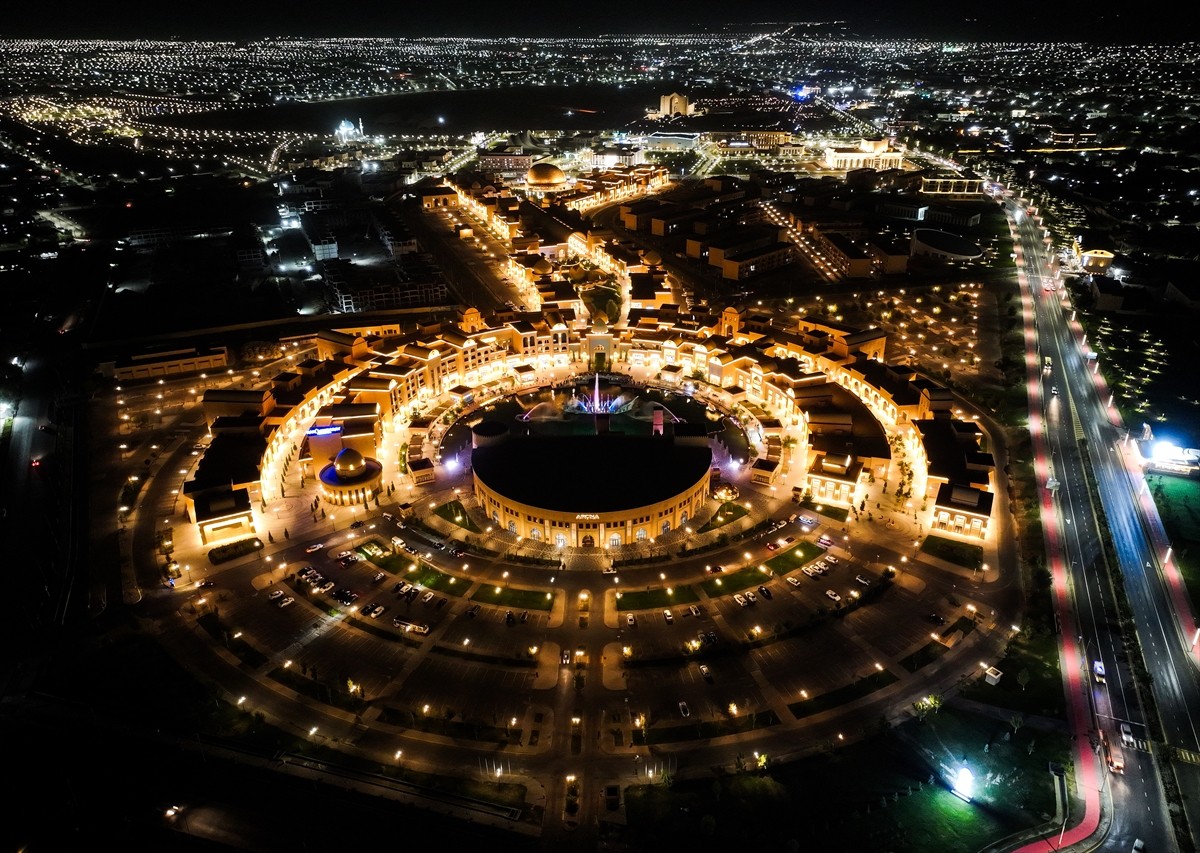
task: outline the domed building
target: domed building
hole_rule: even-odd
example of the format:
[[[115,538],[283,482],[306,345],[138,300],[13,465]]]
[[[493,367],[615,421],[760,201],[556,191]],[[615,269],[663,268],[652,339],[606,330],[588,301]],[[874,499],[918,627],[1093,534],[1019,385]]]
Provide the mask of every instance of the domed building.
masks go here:
[[[341,506],[365,503],[373,498],[380,491],[382,476],[382,465],[375,459],[367,458],[352,448],[343,448],[331,462],[319,472],[320,487],[322,499],[328,503]]]
[[[526,192],[530,195],[537,197],[543,197],[570,189],[567,177],[560,167],[545,161],[532,165],[526,174]]]

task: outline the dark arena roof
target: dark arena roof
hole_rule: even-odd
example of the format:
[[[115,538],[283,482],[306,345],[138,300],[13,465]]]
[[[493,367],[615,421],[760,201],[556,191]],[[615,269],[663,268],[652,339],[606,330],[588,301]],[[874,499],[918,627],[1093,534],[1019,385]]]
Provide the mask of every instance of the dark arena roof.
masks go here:
[[[713,453],[708,446],[676,445],[670,437],[611,434],[573,436],[515,436],[502,443],[472,450],[473,473],[489,488],[516,502],[552,511],[598,513],[622,511],[656,503],[677,496],[709,475]]]

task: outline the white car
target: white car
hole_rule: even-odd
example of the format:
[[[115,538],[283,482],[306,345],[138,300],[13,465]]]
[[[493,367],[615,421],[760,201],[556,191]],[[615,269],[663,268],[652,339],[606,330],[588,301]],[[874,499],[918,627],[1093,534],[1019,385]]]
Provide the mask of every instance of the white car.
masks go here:
[[[818,577],[820,573],[815,569],[811,566],[802,566],[802,572],[808,576],[812,578]],[[793,580],[790,577],[789,580]]]
[[[434,599],[434,594],[432,591],[428,591],[422,596],[421,601],[427,604]]]
[[[825,596],[835,602],[840,602],[841,596],[830,588],[825,591]]]
[[[674,617],[670,609],[664,609],[663,614],[665,620],[667,624],[672,624],[674,620]]]
[[[284,591],[279,589],[271,591],[268,595],[268,600],[274,601],[280,598],[284,595]]]
[[[745,607],[748,603],[746,599],[742,594],[738,593],[733,595],[734,599],[740,606]]]
[[[824,558],[824,561],[830,564],[836,564],[839,562],[839,558],[831,554],[827,554]]]
[[[306,547],[305,551],[310,554],[320,550],[325,547],[324,543],[316,543]]]
[[[704,664],[700,664],[699,671],[702,677],[707,680],[711,677],[711,672],[708,666]]]
[[[757,602],[757,598],[753,592],[748,591],[744,593],[746,601],[750,604],[754,604]]]
[[[800,582],[797,577],[791,576],[786,577],[786,582],[795,587],[800,586]]]
[[[277,606],[282,609],[287,607],[293,603],[294,603],[294,597],[288,596],[279,601]]]
[[[626,616],[626,622],[628,626],[633,627],[636,625],[636,619],[633,613],[628,613]]]
[[[819,560],[814,564],[814,568],[819,572],[823,574],[829,570],[829,567],[825,560]]]
[[[352,556],[353,552],[346,550],[338,553],[334,555],[334,559],[343,559]]]
[[[690,710],[686,702],[687,701],[680,701],[678,706],[681,716],[686,718],[686,717],[690,716]]]
[[[862,574],[857,574],[855,580],[860,584],[866,586],[870,586],[870,580]]]

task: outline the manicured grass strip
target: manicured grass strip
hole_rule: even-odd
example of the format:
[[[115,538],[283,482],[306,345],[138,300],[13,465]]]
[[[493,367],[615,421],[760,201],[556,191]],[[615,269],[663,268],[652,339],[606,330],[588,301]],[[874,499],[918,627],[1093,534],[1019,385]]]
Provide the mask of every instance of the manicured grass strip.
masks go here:
[[[662,727],[650,727],[644,734],[643,740],[641,730],[635,730],[633,739],[635,743],[651,745],[712,738],[741,733],[777,725],[780,721],[773,711],[768,710],[755,714],[743,714],[731,719],[700,721],[690,724],[681,724]]]
[[[719,575],[702,582],[701,586],[710,597],[715,597],[733,593],[748,588],[756,587],[770,580],[770,575],[762,571],[756,566],[748,566],[740,570]]]
[[[515,589],[491,584],[485,584],[476,589],[469,597],[471,601],[509,608],[515,608],[544,611],[550,610],[553,604],[553,593],[542,590]]]
[[[814,697],[790,704],[788,709],[798,718],[803,718],[847,703],[894,683],[899,677],[884,669],[844,686]]]
[[[765,564],[775,575],[782,575],[787,574],[821,557],[826,551],[811,541],[801,539],[789,547],[789,549],[768,559]]]
[[[849,515],[849,509],[844,507],[834,506],[816,502],[811,499],[805,499],[800,502],[800,506],[802,510],[809,510],[844,523]]]
[[[1049,717],[1062,717],[1065,709],[1062,681],[1059,666],[1058,646],[1055,634],[1022,632],[1011,640],[1003,657],[993,664],[1004,673],[997,685],[990,685],[984,680],[982,670],[978,677],[960,687],[959,694],[963,697],[1006,709]]]
[[[366,702],[362,699],[305,676],[292,667],[277,667],[268,673],[271,678],[289,687],[296,692],[316,700],[344,710],[359,713],[366,707]]]
[[[427,589],[445,593],[452,596],[459,597],[465,594],[470,585],[470,581],[461,579],[442,572],[426,564],[421,564],[415,572],[407,572],[403,575],[407,580],[417,586]]]
[[[694,603],[699,600],[691,586],[673,587],[670,593],[664,588],[619,593],[616,604],[618,611],[627,611],[651,609],[664,609],[679,605]]]
[[[748,511],[744,505],[730,501],[722,504],[710,520],[698,530],[698,533],[706,533],[733,522],[747,515]]]
[[[899,664],[910,672],[914,672],[938,659],[946,652],[947,648],[941,642],[931,641],[913,653],[900,660]]]
[[[982,564],[983,550],[981,546],[949,539],[934,535],[928,535],[922,544],[920,550],[934,557],[948,561],[967,568],[975,569]]]
[[[456,499],[443,504],[435,509],[434,513],[450,523],[455,524],[473,533],[481,533],[480,529],[470,517],[460,501]]]

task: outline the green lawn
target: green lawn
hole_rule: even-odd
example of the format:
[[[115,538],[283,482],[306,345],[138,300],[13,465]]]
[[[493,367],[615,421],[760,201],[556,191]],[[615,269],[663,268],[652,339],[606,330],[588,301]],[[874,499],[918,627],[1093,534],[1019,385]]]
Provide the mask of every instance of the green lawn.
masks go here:
[[[1173,559],[1181,574],[1194,607],[1200,603],[1200,481],[1164,475],[1154,474],[1147,478],[1166,530],[1174,549]]]
[[[947,650],[946,646],[939,642],[932,640],[913,653],[900,660],[899,664],[910,672],[914,672],[941,657]]]
[[[886,670],[881,670],[844,686],[819,695],[790,704],[789,708],[796,717],[800,718],[821,712],[845,704],[891,684],[898,680],[897,676]]]
[[[460,501],[455,499],[438,506],[434,511],[436,515],[473,533],[481,533],[480,529],[472,520]]]
[[[709,532],[732,522],[747,515],[748,511],[744,505],[730,501],[722,504],[712,518],[696,532],[701,533]]]
[[[778,715],[769,710],[754,714],[740,714],[736,717],[715,719],[702,721],[697,716],[698,709],[694,709],[691,723],[680,720],[677,724],[666,726],[651,726],[644,733],[636,731],[634,741],[640,745],[645,744],[677,743],[692,740],[712,738],[770,727],[779,723]]]
[[[934,557],[948,561],[967,568],[975,569],[982,564],[983,550],[981,546],[949,539],[941,536],[928,535],[922,544],[920,550]]]
[[[945,708],[922,723],[914,721],[843,747],[829,742],[817,755],[789,764],[771,764],[757,773],[716,771],[713,775],[672,784],[638,784],[625,788],[627,826],[623,839],[631,849],[702,849],[891,851],[895,853],[978,850],[989,842],[1040,822],[1039,814],[1054,812],[1052,778],[1045,768],[1050,760],[1069,767],[1066,739],[1022,728],[1010,742],[1003,741],[1004,724]],[[951,767],[964,756],[980,783],[974,803],[967,803],[952,794],[943,780],[942,764]],[[747,767],[754,763],[750,752],[741,757]]]
[[[960,688],[959,694],[966,698],[1025,713],[1060,718],[1064,716],[1065,708],[1057,642],[1054,634],[1048,633],[1019,634],[1011,640],[1004,656],[993,664],[1004,673],[997,685],[988,685],[981,675]],[[1023,671],[1030,676],[1023,688],[1020,683]]]
[[[544,590],[533,590],[508,588],[491,584],[486,584],[479,587],[470,597],[471,601],[509,608],[515,608],[546,611],[551,609],[553,602],[552,593]]]
[[[844,523],[849,515],[849,509],[844,507],[834,506],[816,502],[810,498],[802,499],[799,504],[802,510],[809,510]]]
[[[756,566],[748,566],[737,571],[717,575],[702,582],[701,587],[709,597],[716,597],[733,593],[748,588],[752,588],[764,583],[770,579],[771,575],[762,571]]]
[[[801,538],[789,549],[767,560],[765,564],[774,574],[779,575],[787,574],[821,557],[826,551],[812,542]]]
[[[442,572],[422,562],[415,571],[407,571],[404,576],[407,580],[417,586],[449,594],[457,597],[465,594],[470,585],[470,581],[460,579]]]
[[[617,603],[617,611],[628,611],[667,608],[679,605],[691,604],[699,600],[691,586],[673,587],[670,593],[666,588],[632,591],[624,591],[618,594]]]

